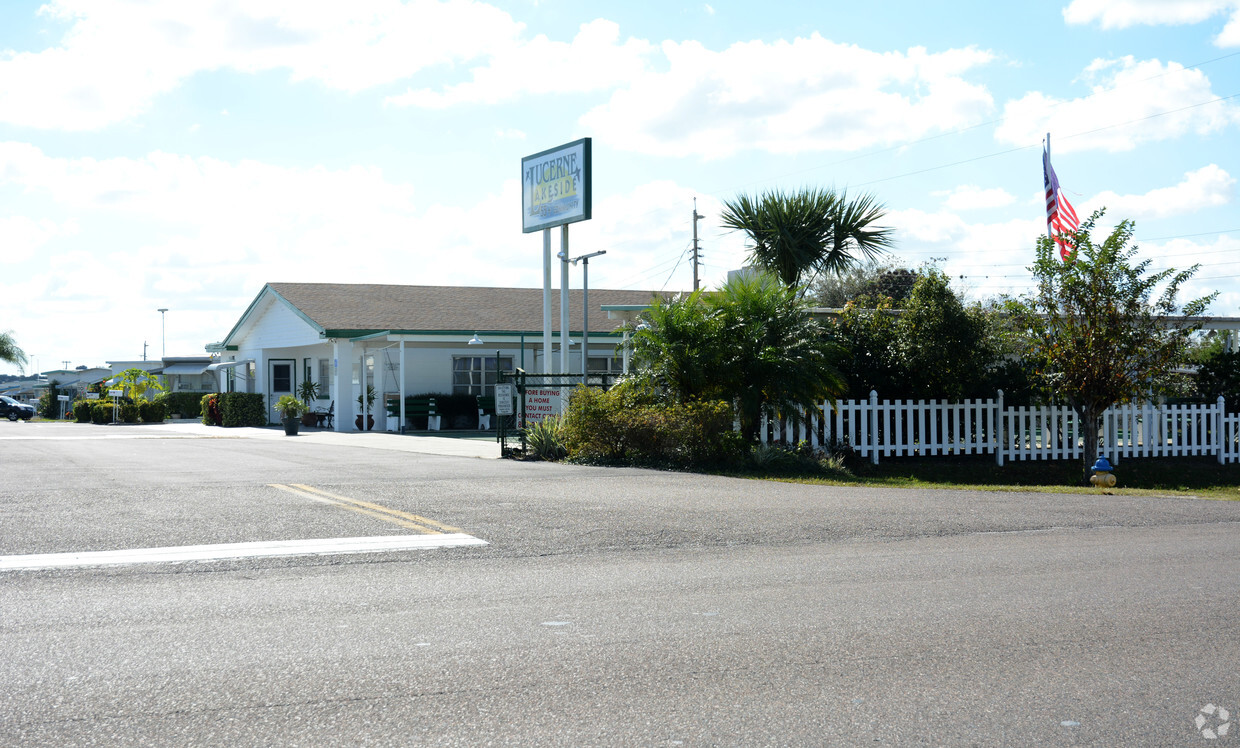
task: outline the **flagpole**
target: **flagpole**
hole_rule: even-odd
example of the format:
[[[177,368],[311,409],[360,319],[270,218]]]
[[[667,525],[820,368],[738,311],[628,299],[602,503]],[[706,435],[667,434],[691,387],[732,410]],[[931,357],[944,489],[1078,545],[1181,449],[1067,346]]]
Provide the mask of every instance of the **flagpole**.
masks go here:
[[[1050,134],[1048,131],[1044,143],[1044,181],[1048,181],[1046,186],[1049,186],[1050,152]],[[1052,226],[1048,219],[1047,226],[1047,237],[1053,242]]]

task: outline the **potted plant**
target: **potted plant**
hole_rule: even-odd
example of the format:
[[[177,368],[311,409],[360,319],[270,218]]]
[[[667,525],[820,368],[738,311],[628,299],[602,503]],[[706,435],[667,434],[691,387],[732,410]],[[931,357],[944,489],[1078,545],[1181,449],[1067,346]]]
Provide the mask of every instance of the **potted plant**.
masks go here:
[[[307,406],[306,412],[301,415],[301,424],[307,426],[314,426],[317,421],[316,416],[310,410],[310,405],[318,399],[319,395],[319,384],[310,380],[305,380],[297,387],[297,395]]]
[[[281,396],[275,405],[274,410],[280,414],[286,435],[297,435],[301,417],[307,410],[307,406],[293,395],[287,394]]]
[[[373,415],[373,406],[376,395],[375,390],[373,386],[366,386],[366,392],[367,430],[373,429],[375,421]],[[362,395],[359,395],[357,400],[359,412],[355,419],[355,423],[358,430],[362,430],[362,417],[361,413],[362,403]]]

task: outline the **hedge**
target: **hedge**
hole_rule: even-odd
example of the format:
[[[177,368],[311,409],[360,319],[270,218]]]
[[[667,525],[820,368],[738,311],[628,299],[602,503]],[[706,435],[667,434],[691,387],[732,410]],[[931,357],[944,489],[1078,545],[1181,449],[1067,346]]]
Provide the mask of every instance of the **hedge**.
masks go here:
[[[262,394],[250,393],[229,392],[219,394],[219,408],[222,427],[260,427],[268,425],[271,420],[265,406],[265,399]]]
[[[97,400],[95,401],[88,401],[92,403],[90,411],[92,423],[101,425],[111,423],[113,419],[113,406],[112,402],[105,400]]]
[[[153,401],[144,400],[138,403],[139,417],[143,423],[162,423],[166,416],[165,406],[163,402],[157,400]]]

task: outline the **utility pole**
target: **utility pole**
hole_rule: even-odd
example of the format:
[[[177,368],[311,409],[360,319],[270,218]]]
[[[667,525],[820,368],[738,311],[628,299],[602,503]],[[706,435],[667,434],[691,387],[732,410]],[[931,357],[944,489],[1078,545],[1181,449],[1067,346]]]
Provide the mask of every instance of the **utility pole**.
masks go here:
[[[697,222],[704,217],[697,212],[696,207],[696,197],[694,198],[693,219],[693,290],[696,291],[699,287],[699,258],[700,260],[698,239]]]
[[[143,361],[147,361],[147,349],[148,345],[147,341],[144,340],[143,345]]]

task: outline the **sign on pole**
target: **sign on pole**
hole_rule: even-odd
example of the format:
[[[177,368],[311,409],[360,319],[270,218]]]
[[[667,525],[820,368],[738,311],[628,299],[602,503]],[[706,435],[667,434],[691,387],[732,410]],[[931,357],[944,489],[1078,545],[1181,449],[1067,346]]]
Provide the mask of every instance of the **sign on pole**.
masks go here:
[[[523,234],[591,219],[591,138],[584,138],[522,158]]]
[[[503,383],[505,384],[497,384],[495,388],[495,407],[497,416],[510,416],[514,414],[514,401],[515,393],[513,384]]]

